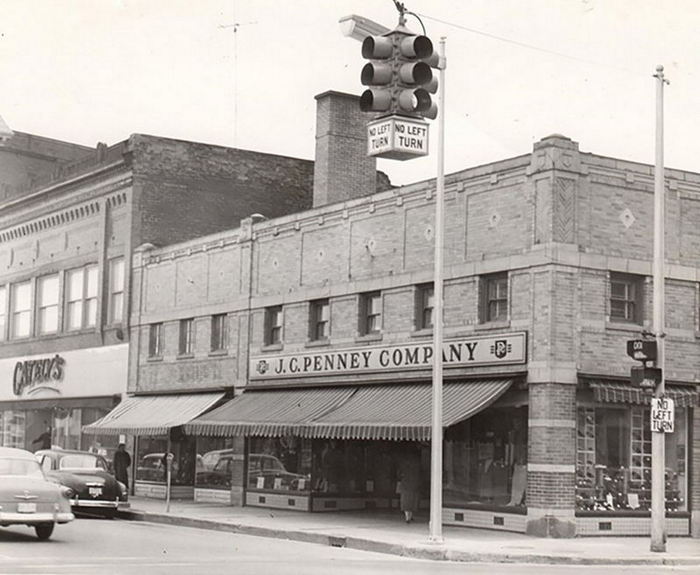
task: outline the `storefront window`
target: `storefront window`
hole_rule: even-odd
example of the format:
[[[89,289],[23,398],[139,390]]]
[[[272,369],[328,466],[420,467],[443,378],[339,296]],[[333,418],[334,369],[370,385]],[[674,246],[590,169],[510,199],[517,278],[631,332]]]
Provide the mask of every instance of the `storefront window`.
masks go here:
[[[80,449],[81,419],[81,409],[59,408],[54,408],[53,444],[64,449]]]
[[[230,438],[220,438],[198,437],[197,442],[196,471],[195,486],[199,488],[220,489],[231,489],[234,457],[232,446],[234,441]]]
[[[4,447],[25,448],[25,425],[26,417],[24,411],[5,410],[0,413],[0,445]]]
[[[251,438],[249,444],[249,451],[247,459],[248,475],[247,485],[249,489],[260,489],[287,492],[291,491],[302,492],[311,490],[311,479],[312,457],[311,440],[292,437],[282,438]]]
[[[459,506],[467,504],[483,504],[512,507],[524,507],[527,475],[527,407],[512,408],[496,408],[488,409],[463,422],[448,429],[445,436],[444,454],[443,495],[446,506]]]
[[[648,408],[635,406],[618,408],[606,407],[582,407],[578,409],[577,422],[577,488],[576,497],[578,509],[594,511],[649,510],[651,501],[651,446],[650,413]],[[687,432],[685,410],[680,409],[675,412],[675,432],[665,434],[666,444],[665,452],[666,456],[666,507],[668,511],[686,510],[687,492],[686,440]]]
[[[119,436],[115,435],[105,435],[81,434],[81,449],[102,455],[107,460],[109,465],[111,466],[114,454],[117,448],[119,440]],[[81,427],[93,423],[106,415],[111,410],[104,408],[81,408]]]
[[[137,463],[135,480],[140,481],[162,483],[166,482],[165,456],[167,447],[167,437],[139,436],[137,443]],[[195,448],[195,439],[191,437],[185,437],[180,441],[171,441],[170,450],[174,457],[171,470],[171,485],[193,485],[195,472],[196,453]]]

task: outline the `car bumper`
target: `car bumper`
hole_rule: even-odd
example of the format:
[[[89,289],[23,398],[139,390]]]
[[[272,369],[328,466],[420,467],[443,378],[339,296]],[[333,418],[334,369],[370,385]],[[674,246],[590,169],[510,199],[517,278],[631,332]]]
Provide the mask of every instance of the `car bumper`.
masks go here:
[[[97,509],[118,509],[120,501],[110,500],[103,500],[71,499],[70,501],[72,508],[80,508],[84,509],[88,508]]]
[[[45,523],[67,523],[75,519],[74,514],[69,512],[43,513],[26,513],[4,512],[0,512],[0,525],[5,526],[15,524],[20,524],[31,525]]]

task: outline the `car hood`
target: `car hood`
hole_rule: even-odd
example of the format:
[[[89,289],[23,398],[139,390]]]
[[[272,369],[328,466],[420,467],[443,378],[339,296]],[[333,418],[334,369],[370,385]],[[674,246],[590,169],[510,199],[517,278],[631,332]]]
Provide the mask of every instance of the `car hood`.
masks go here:
[[[46,480],[30,477],[22,476],[20,477],[0,477],[0,499],[14,498],[15,495],[22,495],[26,492],[30,495],[53,500],[60,496],[60,487]]]

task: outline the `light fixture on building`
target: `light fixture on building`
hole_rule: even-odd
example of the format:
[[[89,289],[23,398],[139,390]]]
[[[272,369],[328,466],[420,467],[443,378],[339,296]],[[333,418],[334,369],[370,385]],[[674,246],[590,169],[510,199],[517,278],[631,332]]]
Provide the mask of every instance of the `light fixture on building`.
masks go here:
[[[383,35],[391,30],[367,18],[353,14],[342,18],[339,21],[342,34],[347,37],[362,41],[368,36],[372,36]]]

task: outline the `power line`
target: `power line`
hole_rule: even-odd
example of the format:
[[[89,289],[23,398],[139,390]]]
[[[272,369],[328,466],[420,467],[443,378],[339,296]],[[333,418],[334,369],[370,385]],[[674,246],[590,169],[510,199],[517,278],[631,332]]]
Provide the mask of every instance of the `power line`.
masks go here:
[[[520,47],[579,62],[612,69],[636,76],[643,77],[647,77],[648,75],[626,68],[609,64],[605,62],[600,62],[576,56],[515,40],[494,34],[430,16],[425,14],[419,14],[424,18],[448,26],[478,35]]]

